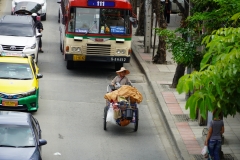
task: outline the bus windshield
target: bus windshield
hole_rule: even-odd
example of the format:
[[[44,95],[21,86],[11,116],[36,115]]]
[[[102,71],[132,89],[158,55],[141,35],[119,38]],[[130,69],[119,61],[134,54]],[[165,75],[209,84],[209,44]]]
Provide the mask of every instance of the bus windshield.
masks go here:
[[[69,20],[68,27],[68,31],[71,32],[86,34],[90,33],[93,34],[116,34],[127,35],[131,34],[131,27],[130,29],[131,24],[129,19],[130,17],[130,12],[129,10],[117,9],[111,9],[81,8],[75,7],[70,9],[71,19]]]

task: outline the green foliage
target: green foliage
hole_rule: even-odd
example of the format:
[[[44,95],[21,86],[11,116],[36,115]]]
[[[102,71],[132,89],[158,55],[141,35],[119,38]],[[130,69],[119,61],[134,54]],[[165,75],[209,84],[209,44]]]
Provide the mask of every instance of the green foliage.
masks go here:
[[[197,29],[196,28],[196,26],[200,30],[204,28],[207,29],[204,31],[209,33],[209,34],[214,30],[218,29],[222,27],[228,27],[232,26],[232,20],[229,18],[231,17],[235,14],[240,12],[240,1],[238,0],[192,0],[192,1],[194,5],[193,9],[191,10],[192,16],[189,16],[188,19],[189,22],[188,27]],[[240,15],[236,15],[236,17],[238,16]]]
[[[198,57],[201,57],[200,51],[199,53],[196,48],[200,45],[200,40],[197,40],[197,39],[194,41],[186,42],[186,40],[180,36],[178,36],[179,34],[188,35],[194,35],[194,32],[184,29],[179,29],[175,31],[172,31],[165,29],[156,28],[156,33],[160,36],[165,38],[165,41],[167,45],[167,49],[172,52],[173,58],[174,61],[179,64],[184,64],[182,65],[188,66],[194,63],[194,59],[196,63],[196,61]],[[198,62],[197,66],[199,64]]]
[[[195,91],[193,95],[188,99],[186,105],[186,109],[190,108],[190,114],[191,118],[194,118],[196,113],[196,108],[199,108],[201,114],[205,119],[208,111],[213,111],[217,109],[223,112],[224,116],[230,115],[234,115],[238,112],[240,112],[240,46],[240,28],[234,28],[230,27],[228,28],[221,28],[211,33],[214,34],[206,36],[203,40],[202,43],[206,45],[206,53],[203,58],[201,62],[200,71],[196,71],[190,74],[191,75],[186,75],[180,78],[177,88],[177,91],[180,93],[192,91]]]

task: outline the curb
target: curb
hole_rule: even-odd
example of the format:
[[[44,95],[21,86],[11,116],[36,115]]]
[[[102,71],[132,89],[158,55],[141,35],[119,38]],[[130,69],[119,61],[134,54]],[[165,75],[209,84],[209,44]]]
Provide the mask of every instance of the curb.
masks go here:
[[[174,136],[174,135],[168,122],[168,118],[171,122],[172,121],[172,118],[170,114],[168,113],[169,115],[167,119],[166,114],[163,110],[161,101],[165,101],[164,100],[162,96],[162,95],[157,96],[158,90],[154,88],[158,88],[157,84],[152,82],[149,74],[149,70],[146,66],[144,61],[142,60],[141,62],[141,56],[140,58],[138,54],[135,54],[135,52],[137,49],[135,45],[132,45],[132,52],[133,57],[136,61],[141,70],[144,74],[146,77],[147,81],[150,85],[151,90],[154,92],[154,98],[156,98],[158,106],[159,106],[160,111],[163,121],[165,122],[164,125],[167,130],[170,131],[170,137],[172,138],[171,142],[173,143],[172,146],[175,146],[176,151],[178,155],[176,155],[178,159],[184,160],[183,156],[182,155],[179,147]],[[170,117],[171,119],[169,119]]]

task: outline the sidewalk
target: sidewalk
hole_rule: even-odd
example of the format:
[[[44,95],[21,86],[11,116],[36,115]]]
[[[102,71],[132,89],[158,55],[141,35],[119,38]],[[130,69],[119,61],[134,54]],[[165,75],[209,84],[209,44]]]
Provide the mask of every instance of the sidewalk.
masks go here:
[[[181,155],[182,159],[187,160],[199,160],[203,159],[201,155],[201,151],[204,144],[204,139],[202,135],[203,128],[207,128],[207,126],[199,126],[197,121],[189,119],[189,111],[185,109],[185,94],[179,95],[177,91],[169,87],[172,81],[175,71],[177,64],[172,61],[171,57],[172,57],[171,53],[167,52],[166,60],[168,61],[167,65],[157,64],[152,64],[152,56],[153,48],[150,53],[144,53],[144,48],[143,44],[144,36],[133,36],[132,47],[133,55],[142,71],[145,75],[147,80],[157,99],[157,103],[161,112],[165,115],[163,118],[167,126],[171,130],[170,134],[175,142],[178,149]],[[225,130],[224,136],[225,138],[225,142],[222,146],[222,150],[224,154],[224,159],[227,160],[233,159],[236,160],[240,159],[240,116],[239,114],[234,117],[230,117],[224,118]],[[168,25],[168,29],[174,30],[177,25],[176,21],[174,21]],[[158,45],[158,40],[155,44]],[[156,48],[155,51],[156,54]]]

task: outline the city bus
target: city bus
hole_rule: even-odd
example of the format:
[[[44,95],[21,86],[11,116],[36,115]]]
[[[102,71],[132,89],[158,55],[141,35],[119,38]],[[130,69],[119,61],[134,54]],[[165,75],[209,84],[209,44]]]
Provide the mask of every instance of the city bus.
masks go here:
[[[74,63],[83,61],[100,62],[114,62],[116,70],[120,69],[124,63],[130,63],[131,54],[132,26],[137,28],[137,24],[136,15],[132,11],[132,6],[128,0],[61,0],[57,2],[60,3],[59,11],[60,35],[60,49],[64,56],[64,60],[67,61],[66,68],[70,70],[74,68]]]

